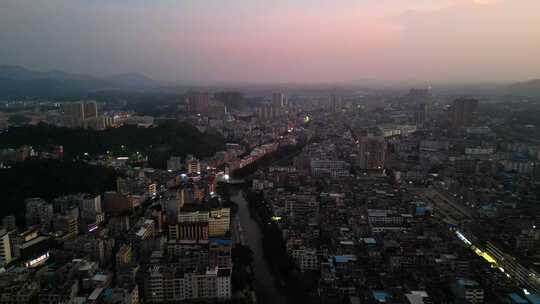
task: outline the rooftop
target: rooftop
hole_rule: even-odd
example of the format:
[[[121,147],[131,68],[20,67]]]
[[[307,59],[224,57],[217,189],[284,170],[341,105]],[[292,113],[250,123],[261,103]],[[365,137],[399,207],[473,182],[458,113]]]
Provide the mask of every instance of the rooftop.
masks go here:
[[[462,278],[458,278],[457,281],[458,284],[463,287],[478,287],[480,286],[479,283],[473,280]]]
[[[384,291],[375,291],[373,292],[373,296],[378,302],[382,303],[386,303],[387,301],[387,300],[391,299],[391,295]]]
[[[517,294],[515,293],[513,293],[508,295],[509,297],[512,301],[512,303],[521,304],[528,304],[529,302]]]

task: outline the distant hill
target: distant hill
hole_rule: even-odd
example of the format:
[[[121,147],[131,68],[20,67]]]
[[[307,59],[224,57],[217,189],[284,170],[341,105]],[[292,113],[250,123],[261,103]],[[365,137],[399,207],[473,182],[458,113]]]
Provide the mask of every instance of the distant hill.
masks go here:
[[[528,96],[540,96],[540,79],[533,79],[535,80],[530,80],[528,81],[515,83],[507,87],[507,91],[508,93],[513,95]]]
[[[136,73],[126,73],[122,74],[112,75],[105,78],[108,82],[113,83],[120,86],[130,88],[128,87],[141,88],[156,87],[160,85],[157,82],[150,78],[144,75]]]
[[[12,65],[0,65],[0,99],[35,98],[56,98],[77,97],[92,92],[106,90],[144,90],[158,87],[159,83],[150,78],[140,74],[130,73],[101,77],[103,78],[87,75],[69,73],[58,70],[52,70],[43,72],[27,69],[23,67]]]

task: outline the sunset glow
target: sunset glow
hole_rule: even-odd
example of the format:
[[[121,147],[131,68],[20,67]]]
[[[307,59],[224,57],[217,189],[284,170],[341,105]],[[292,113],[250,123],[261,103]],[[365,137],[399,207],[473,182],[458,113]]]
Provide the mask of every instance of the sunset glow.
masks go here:
[[[61,68],[73,72],[88,71],[103,73],[122,71],[140,71],[158,79],[191,82],[272,82],[277,81],[310,82],[379,80],[392,82],[409,81],[453,82],[460,81],[504,81],[537,77],[540,70],[540,36],[539,1],[468,0],[356,1],[351,0],[329,1],[252,1],[243,0],[221,1],[135,1],[80,1],[57,0],[38,3],[34,1],[7,0],[0,3],[0,27],[11,31],[0,31],[1,58],[15,64],[23,64],[39,69]]]

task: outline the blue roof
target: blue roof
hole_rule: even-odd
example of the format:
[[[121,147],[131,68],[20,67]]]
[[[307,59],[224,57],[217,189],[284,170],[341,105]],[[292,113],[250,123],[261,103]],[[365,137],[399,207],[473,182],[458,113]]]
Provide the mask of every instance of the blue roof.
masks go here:
[[[224,246],[227,246],[232,244],[232,240],[228,239],[213,239],[211,240],[210,241],[210,242],[216,244]]]
[[[346,263],[352,260],[356,260],[356,257],[351,255],[343,255],[339,256],[334,256],[336,263]]]
[[[107,298],[111,297],[113,294],[113,289],[109,288],[108,288],[104,290],[103,293],[104,297]]]
[[[526,153],[522,152],[514,152],[512,155],[512,160],[515,161],[527,161],[528,159],[528,155]]]
[[[475,281],[468,279],[463,278],[459,278],[458,280],[457,278],[457,282],[460,286],[467,287],[474,287],[479,286],[479,283]]]
[[[529,302],[531,302],[533,304],[540,304],[540,296],[536,295],[538,294],[534,294],[530,293],[532,294],[526,295],[525,296]]]
[[[364,242],[367,244],[372,244],[370,245],[376,244],[376,240],[373,238],[364,238]]]
[[[513,293],[508,295],[512,302],[510,303],[521,304],[528,304],[529,302],[522,298],[522,297],[515,293]]]
[[[382,291],[374,291],[373,293],[373,297],[379,302],[385,302],[392,297],[386,292]]]
[[[497,209],[496,206],[495,206],[492,204],[487,204],[482,206],[481,205],[481,209],[486,210],[495,210]]]
[[[348,261],[348,259],[344,256],[335,256],[335,261],[338,263],[344,263]]]

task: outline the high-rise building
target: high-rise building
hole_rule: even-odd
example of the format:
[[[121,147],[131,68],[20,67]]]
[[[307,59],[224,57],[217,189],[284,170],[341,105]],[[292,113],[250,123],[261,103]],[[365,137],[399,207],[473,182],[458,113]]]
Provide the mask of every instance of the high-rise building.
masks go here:
[[[360,138],[359,145],[359,165],[361,169],[370,170],[380,170],[384,167],[386,147],[386,143],[383,136],[365,136]]]
[[[310,168],[312,176],[321,177],[329,177],[336,178],[348,176],[350,175],[350,166],[347,162],[339,160],[334,160],[320,159],[314,158],[310,160]]]
[[[190,223],[197,222],[208,222],[209,218],[209,213],[205,211],[189,211],[187,212],[181,212],[178,216],[178,222],[182,223],[183,222],[192,222]]]
[[[60,215],[57,214],[54,220],[54,224],[53,224],[55,231],[63,233],[64,239],[68,239],[73,238],[77,236],[79,232],[78,217],[72,214]]]
[[[134,239],[138,241],[141,240],[145,240],[154,238],[156,230],[155,231],[155,226],[156,222],[152,219],[141,219],[141,220],[136,226],[136,231],[134,235]]]
[[[30,229],[19,233],[15,231],[10,232],[10,237],[11,253],[12,257],[16,257],[16,258],[20,257],[21,252],[20,251],[21,245],[33,239],[37,238],[39,234],[37,229]]]
[[[7,264],[11,262],[12,258],[11,252],[12,252],[10,239],[10,235],[7,229],[3,228],[4,229],[0,229],[0,267],[2,267]]]
[[[186,100],[187,100],[187,104],[188,112],[191,114],[206,114],[207,111],[209,106],[209,94],[207,93],[197,92],[193,92],[191,93],[190,93]]]
[[[415,105],[414,112],[414,121],[416,126],[420,126],[424,125],[428,118],[428,112],[429,108],[427,103],[418,103]]]
[[[426,122],[428,118],[430,105],[432,98],[431,92],[430,88],[426,89],[420,89],[412,88],[409,92],[404,98],[404,103],[410,104],[414,106],[413,110],[414,112],[414,123],[418,126],[422,126]]]
[[[224,300],[230,299],[231,295],[231,273],[230,269],[221,269],[217,268],[204,271],[187,271],[178,267],[152,266],[146,279],[148,283],[144,284],[145,292],[148,302],[153,303],[170,303],[184,301],[209,299]]]
[[[180,222],[176,224],[169,225],[169,239],[172,240],[176,239],[177,240],[208,240],[208,221],[201,221],[199,222]]]
[[[166,219],[168,223],[174,223],[177,221],[178,215],[180,212],[180,210],[183,205],[183,191],[177,191],[178,195],[174,196],[166,197],[160,200],[160,203],[162,207],[162,210],[165,211]]]
[[[81,199],[79,209],[80,207],[81,212],[94,213],[102,213],[101,195],[96,195],[98,196],[86,196]]]
[[[244,97],[242,93],[241,92],[233,91],[227,91],[225,92],[219,92],[214,94],[214,98],[219,101],[225,104],[226,107],[230,109],[238,109],[242,108],[243,104]]]
[[[209,236],[212,237],[224,236],[230,229],[230,208],[221,208],[215,209],[210,211],[209,218]]]
[[[261,120],[271,120],[281,115],[282,112],[282,108],[269,103],[262,103],[257,107],[256,111],[257,117]]]
[[[179,212],[178,217],[178,224],[169,225],[169,239],[179,239],[204,240],[210,237],[220,237],[225,235],[230,229],[230,208],[219,208],[208,211]]]
[[[186,169],[188,173],[188,174],[195,173],[200,174],[201,170],[201,166],[199,161],[194,157],[192,155],[188,155],[188,156],[186,159]]]
[[[102,205],[101,196],[99,195],[94,196],[92,195],[86,195],[81,198],[79,202],[80,220],[80,224],[86,225],[90,225],[99,224],[104,221],[105,216]]]
[[[260,105],[258,105],[256,111],[257,117],[261,120],[267,120],[271,119],[272,107],[272,105],[270,104],[265,103]]]
[[[116,263],[117,267],[120,265],[126,264],[130,264],[132,262],[133,254],[132,246],[128,244],[123,244],[120,248],[116,255]]]
[[[430,93],[430,88],[426,89],[421,89],[412,88],[409,92],[405,97],[406,102],[414,104],[423,103],[427,102],[430,98],[431,94]]]
[[[463,278],[457,278],[453,283],[451,287],[452,292],[456,299],[456,303],[470,303],[475,304],[480,303],[484,303],[484,291],[478,282],[471,280]]]
[[[61,110],[63,115],[64,121],[64,125],[69,128],[88,128],[86,127],[97,125],[96,123],[98,118],[98,107],[96,101],[78,101],[80,102],[65,103],[61,104]]]
[[[95,101],[88,101],[84,102],[84,117],[85,121],[86,119],[97,118],[98,116],[98,111],[97,102]]]
[[[104,193],[103,205],[106,213],[111,214],[118,214],[123,212],[130,211],[134,208],[133,204],[133,200],[131,196],[125,194],[112,191],[108,191]]]
[[[177,171],[181,169],[181,158],[176,156],[171,156],[169,160],[167,160],[167,170],[172,171]]]
[[[78,128],[83,127],[85,117],[84,113],[86,108],[82,102],[74,102],[72,103],[65,103],[61,104],[61,108],[63,115],[64,121],[64,125],[69,128]]]
[[[329,105],[332,112],[336,112],[341,108],[342,104],[342,100],[340,96],[332,95],[329,100]]]
[[[460,98],[462,99],[457,99],[453,102],[451,110],[451,120],[453,128],[458,128],[462,127],[471,126],[474,122],[476,118],[478,105],[478,99],[472,99]]]
[[[9,216],[5,216],[2,220],[2,226],[8,231],[10,231],[16,229],[16,220],[15,216],[11,215],[7,215]]]
[[[53,209],[53,205],[48,203],[40,198],[30,198],[25,200],[25,204],[26,212],[25,216],[26,218],[26,225],[29,226],[39,224],[42,231],[49,231],[53,217],[54,212]]]
[[[227,111],[227,107],[224,103],[215,101],[209,104],[205,113],[206,116],[213,119],[223,119],[228,112]]]
[[[277,108],[281,108],[287,106],[288,102],[287,96],[286,96],[282,93],[274,93],[272,96],[272,103],[273,107]]]
[[[232,246],[232,241],[229,239],[213,239],[209,241],[209,263],[211,268],[219,267],[220,268],[225,268],[232,269],[232,260],[231,256]]]
[[[320,269],[320,265],[317,254],[316,250],[304,248],[299,249],[292,249],[292,256],[295,260],[300,269],[301,272],[305,272]]]

